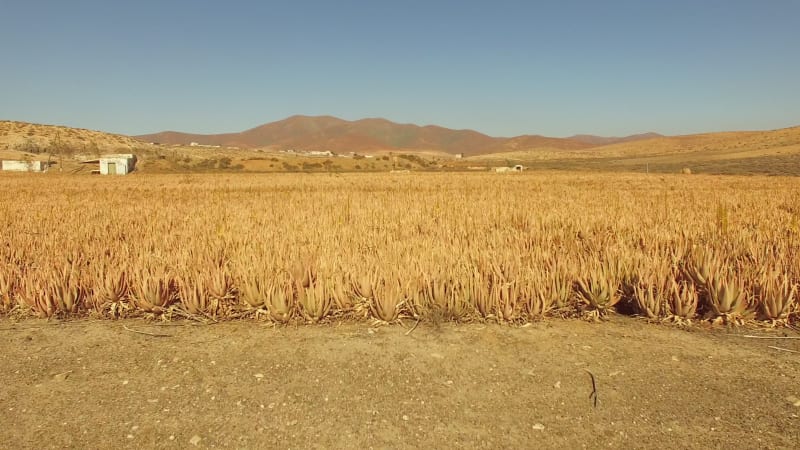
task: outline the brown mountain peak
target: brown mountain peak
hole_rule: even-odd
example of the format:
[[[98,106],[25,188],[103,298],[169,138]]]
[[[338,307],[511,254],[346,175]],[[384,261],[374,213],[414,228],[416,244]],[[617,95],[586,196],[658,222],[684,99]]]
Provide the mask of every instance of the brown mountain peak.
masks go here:
[[[587,144],[570,139],[537,137],[495,138],[470,129],[455,130],[434,125],[399,124],[383,118],[368,118],[350,121],[330,116],[317,116],[295,115],[282,120],[261,125],[239,133],[208,135],[168,132],[139,136],[139,139],[170,144],[187,144],[194,142],[211,145],[232,145],[248,147],[264,147],[284,149],[329,150],[336,152],[388,150],[393,151],[441,151],[453,154],[458,153],[469,155],[503,151],[513,148],[534,148],[540,144],[555,149],[566,149],[585,148]]]

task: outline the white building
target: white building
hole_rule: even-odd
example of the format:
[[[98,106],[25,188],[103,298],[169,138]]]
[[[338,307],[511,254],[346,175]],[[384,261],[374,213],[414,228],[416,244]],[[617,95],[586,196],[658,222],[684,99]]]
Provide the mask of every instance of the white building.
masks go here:
[[[329,151],[309,151],[308,154],[310,156],[321,156],[330,157],[334,156],[333,152]]]
[[[519,172],[522,172],[525,168],[521,165],[516,165],[512,167],[496,167],[495,166],[494,171],[498,173]]]
[[[99,157],[100,175],[126,175],[134,170],[137,159],[135,155],[131,154],[117,154],[113,155],[105,155],[100,158]]]
[[[105,155],[99,159],[100,169],[100,174],[105,175],[125,175],[131,172],[135,169],[135,165],[137,161],[136,156],[131,154],[118,154],[116,155]]]
[[[7,160],[2,160],[2,170],[5,171],[32,172],[43,172],[47,170],[48,166],[47,162],[43,161],[29,161]]]

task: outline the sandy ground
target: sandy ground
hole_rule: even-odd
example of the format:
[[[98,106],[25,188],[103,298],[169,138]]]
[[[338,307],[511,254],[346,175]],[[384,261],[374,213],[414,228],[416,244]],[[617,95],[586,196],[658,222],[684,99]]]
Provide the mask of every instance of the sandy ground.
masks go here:
[[[678,329],[621,317],[604,324],[556,320],[521,328],[491,325],[421,325],[410,334],[402,326],[373,329],[363,324],[276,328],[253,322],[203,326],[186,323],[163,326],[141,321],[79,321],[62,323],[0,320],[0,448],[702,448],[797,448],[800,434],[800,354],[769,349],[769,345],[800,351],[800,340],[762,340],[743,338],[741,334],[785,335],[786,331]],[[596,378],[598,402],[594,407],[589,370]],[[124,328],[169,335],[156,337],[130,331]]]

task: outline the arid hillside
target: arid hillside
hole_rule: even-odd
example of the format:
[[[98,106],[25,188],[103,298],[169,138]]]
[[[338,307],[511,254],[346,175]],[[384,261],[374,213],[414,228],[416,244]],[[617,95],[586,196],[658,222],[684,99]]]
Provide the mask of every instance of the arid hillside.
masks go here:
[[[58,159],[64,170],[80,170],[80,156],[108,153],[136,153],[139,158],[137,170],[148,172],[205,171],[223,169],[261,172],[330,171],[336,172],[402,170],[485,170],[492,167],[523,164],[527,169],[674,173],[689,170],[694,173],[800,175],[800,127],[763,131],[720,132],[679,136],[663,136],[650,133],[618,138],[578,135],[568,139],[529,135],[507,138],[495,138],[470,130],[452,130],[435,126],[399,125],[383,119],[367,119],[351,122],[331,117],[295,117],[258,127],[242,133],[215,135],[196,135],[168,132],[136,138],[84,129],[0,120],[0,159]],[[313,150],[329,150],[334,153],[314,154]],[[452,158],[463,153],[464,159]]]
[[[584,134],[571,136],[570,139],[597,146],[605,145],[609,145],[621,142],[625,142],[649,139],[661,137],[664,136],[658,133],[649,132],[647,133],[637,134],[624,137],[607,137],[592,135],[588,135]]]
[[[800,127],[789,128],[767,131],[722,132],[680,136],[664,137],[642,140],[623,142],[596,148],[591,152],[575,152],[587,156],[621,157],[630,156],[646,156],[703,152],[709,154],[717,153],[734,154],[744,153],[750,156],[779,152],[783,150],[796,152],[800,143]]]
[[[65,149],[69,152],[92,154],[102,152],[126,152],[147,146],[142,142],[128,136],[107,133],[93,130],[74,128],[63,126],[36,124],[14,121],[0,121],[0,154],[14,155],[18,152],[33,154]]]
[[[355,121],[348,121],[328,116],[294,116],[284,120],[270,123],[239,133],[218,134],[210,135],[192,134],[169,131],[137,137],[143,141],[187,145],[193,142],[205,145],[235,146],[245,148],[260,148],[304,150],[328,150],[336,152],[395,151],[437,151],[453,154],[475,155],[509,151],[538,149],[561,150],[576,150],[589,148],[598,145],[585,138],[557,138],[534,135],[526,135],[510,138],[491,137],[473,130],[455,130],[432,125],[422,126],[407,124],[399,124],[383,119],[366,119]],[[638,137],[612,138],[592,137],[606,143],[630,140]]]
[[[532,168],[570,170],[635,171],[676,172],[688,169],[697,173],[738,174],[755,173],[789,175],[800,175],[800,126],[768,131],[723,132],[669,137],[659,137],[582,149],[553,151],[547,150],[521,150],[480,155],[468,158],[468,162],[492,165],[507,161],[521,163]]]

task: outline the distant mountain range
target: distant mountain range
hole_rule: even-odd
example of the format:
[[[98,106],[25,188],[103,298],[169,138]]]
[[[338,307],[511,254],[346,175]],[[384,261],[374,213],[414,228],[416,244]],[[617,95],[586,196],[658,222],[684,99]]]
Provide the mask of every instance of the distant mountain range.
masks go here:
[[[599,146],[610,145],[618,143],[658,138],[665,136],[652,132],[647,133],[638,134],[622,137],[605,137],[581,134],[572,136],[567,139],[576,140],[594,146]]]
[[[172,131],[136,136],[139,140],[164,144],[176,144],[189,145],[194,142],[203,145],[217,145],[230,147],[308,150],[328,150],[336,152],[393,151],[438,151],[453,154],[462,153],[466,156],[491,153],[540,149],[557,150],[577,150],[623,142],[662,137],[654,132],[624,137],[605,137],[586,135],[578,135],[567,138],[558,138],[535,135],[525,135],[509,138],[492,137],[472,130],[456,130],[435,126],[420,126],[409,124],[400,124],[378,118],[349,121],[329,116],[306,116],[296,115],[280,121],[269,123],[238,133],[214,134],[194,134]]]

